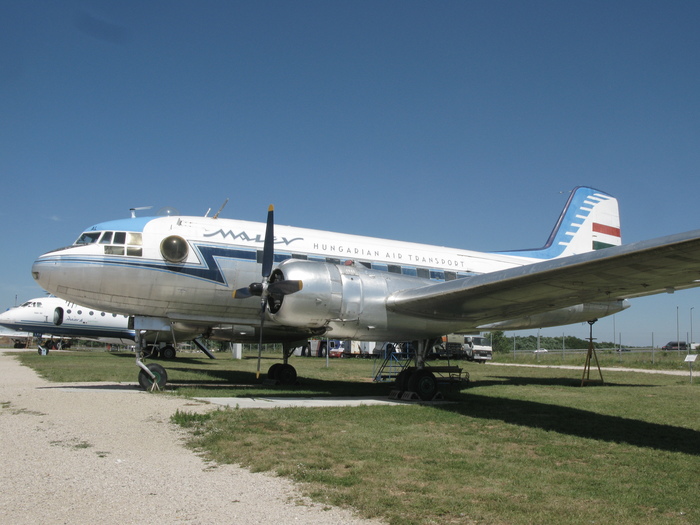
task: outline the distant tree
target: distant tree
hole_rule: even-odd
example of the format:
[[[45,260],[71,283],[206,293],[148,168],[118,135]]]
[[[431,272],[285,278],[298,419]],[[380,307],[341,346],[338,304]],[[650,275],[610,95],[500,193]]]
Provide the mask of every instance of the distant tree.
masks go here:
[[[492,343],[492,350],[495,352],[509,352],[512,348],[512,344],[511,340],[506,337],[504,331],[492,331],[490,335]]]

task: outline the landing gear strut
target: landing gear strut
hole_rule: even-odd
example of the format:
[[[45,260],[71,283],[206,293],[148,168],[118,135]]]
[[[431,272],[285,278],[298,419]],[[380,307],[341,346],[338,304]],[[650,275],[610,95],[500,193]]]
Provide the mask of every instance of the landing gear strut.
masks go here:
[[[163,367],[156,363],[150,363],[147,365],[142,362],[143,342],[141,336],[141,332],[137,329],[135,336],[135,345],[134,350],[136,358],[136,364],[141,370],[138,377],[139,384],[144,390],[151,391],[156,391],[163,390],[167,382],[167,373]]]

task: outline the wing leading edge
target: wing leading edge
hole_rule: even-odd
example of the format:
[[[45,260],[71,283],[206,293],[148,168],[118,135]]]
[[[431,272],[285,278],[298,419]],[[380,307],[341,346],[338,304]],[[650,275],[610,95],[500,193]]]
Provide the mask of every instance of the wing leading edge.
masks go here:
[[[700,229],[689,232],[537,263],[395,293],[387,299],[387,308],[396,312],[418,317],[449,320],[462,320],[474,326],[543,313],[577,304],[619,300],[667,292],[700,286]]]

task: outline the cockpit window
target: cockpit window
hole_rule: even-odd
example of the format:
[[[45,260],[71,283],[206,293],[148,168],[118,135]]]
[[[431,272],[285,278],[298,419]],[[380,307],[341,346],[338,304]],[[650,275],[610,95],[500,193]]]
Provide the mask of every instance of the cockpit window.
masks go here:
[[[107,255],[122,255],[135,256],[139,257],[142,256],[142,234],[139,232],[133,232],[92,231],[88,232],[84,232],[74,244],[77,245],[86,245],[98,243],[104,245],[104,253]]]
[[[141,233],[133,232],[127,232],[127,244],[130,245],[137,246],[141,246],[142,244],[142,235]]]
[[[42,303],[40,302],[32,301],[28,301],[20,305],[20,307],[41,307],[42,305]]]
[[[96,232],[87,232],[83,233],[80,237],[75,243],[77,245],[85,245],[92,244],[97,242],[102,232]]]

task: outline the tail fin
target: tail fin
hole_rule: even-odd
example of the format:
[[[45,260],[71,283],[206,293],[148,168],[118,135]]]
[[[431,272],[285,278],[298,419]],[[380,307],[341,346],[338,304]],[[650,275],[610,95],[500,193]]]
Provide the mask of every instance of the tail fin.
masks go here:
[[[568,256],[615,246],[622,245],[618,200],[606,193],[587,187],[579,186],[573,190],[545,246],[539,249],[504,252],[500,253],[543,259],[550,259]]]

